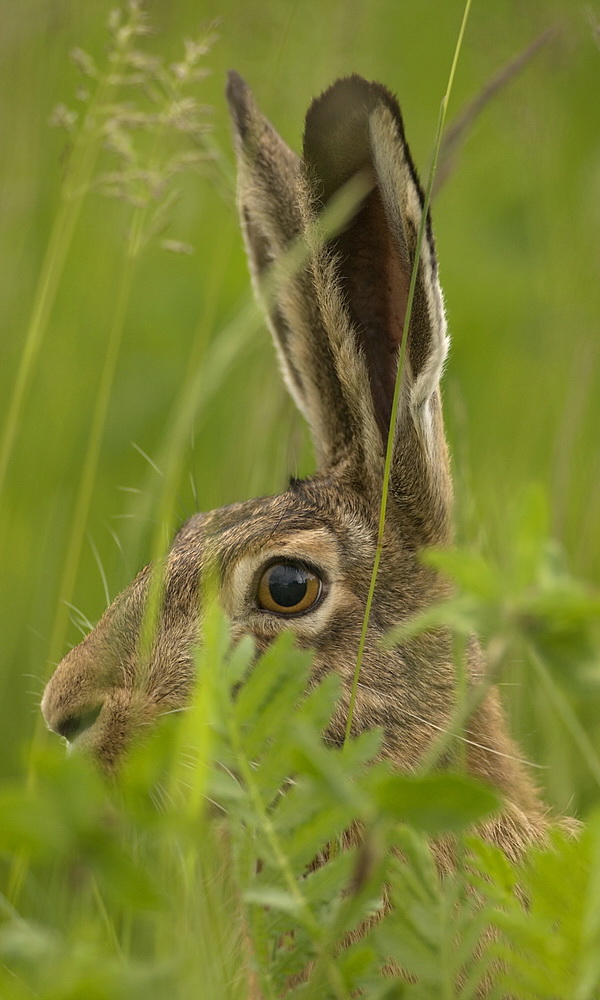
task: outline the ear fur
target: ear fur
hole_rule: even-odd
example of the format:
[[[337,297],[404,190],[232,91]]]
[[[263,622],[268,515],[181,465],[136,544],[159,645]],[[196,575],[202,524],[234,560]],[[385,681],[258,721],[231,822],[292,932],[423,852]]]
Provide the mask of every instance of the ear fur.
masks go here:
[[[248,87],[238,74],[230,71],[227,92],[234,130],[234,142],[238,160],[238,200],[241,222],[255,290],[265,307],[285,380],[291,394],[310,426],[320,469],[327,469],[336,465],[348,450],[351,420],[339,388],[328,338],[315,298],[311,273],[307,265],[296,268],[281,280],[274,295],[265,294],[265,285],[273,266],[282,264],[303,237],[307,226],[302,165],[298,156],[292,152],[258,108]]]
[[[259,289],[268,263],[280,262],[287,249],[302,238],[308,246],[308,263],[283,280],[267,310],[289,388],[310,423],[321,472],[349,464],[365,487],[380,488],[398,358],[405,331],[406,306],[424,198],[407,145],[398,104],[386,88],[354,76],[339,80],[312,103],[307,114],[302,162],[297,159],[258,110],[245,83],[232,74],[228,94],[232,106],[239,163],[240,210],[253,273]],[[432,532],[435,541],[447,526],[450,488],[438,384],[449,344],[431,226],[428,218],[420,254],[395,436],[391,494],[402,505],[414,508],[416,518],[431,517],[439,529]],[[344,186],[358,179],[362,182],[362,197],[349,220],[332,236],[314,238],[319,217]]]
[[[404,332],[404,317],[424,197],[405,137],[401,112],[395,99],[386,88],[355,75],[338,81],[310,106],[307,116],[304,141],[304,159],[315,204],[321,208],[358,172],[372,177],[370,192],[343,233],[330,242],[339,255],[340,280],[368,362],[375,407],[383,436],[387,436],[397,357]],[[417,420],[422,407],[437,387],[449,344],[439,281],[431,221],[428,215],[422,247],[407,353],[411,379],[410,405]]]

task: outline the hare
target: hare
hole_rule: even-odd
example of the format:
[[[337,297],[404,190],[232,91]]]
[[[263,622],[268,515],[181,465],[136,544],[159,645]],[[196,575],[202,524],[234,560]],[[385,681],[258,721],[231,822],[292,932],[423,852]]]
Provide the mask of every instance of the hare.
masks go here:
[[[138,731],[169,710],[185,706],[194,680],[192,648],[199,638],[198,605],[200,580],[207,567],[218,567],[221,601],[231,621],[232,640],[250,633],[260,653],[282,629],[293,629],[300,644],[313,649],[315,678],[334,670],[341,676],[343,693],[327,735],[334,743],[343,741],[356,654],[375,551],[385,451],[399,354],[403,338],[408,338],[396,421],[388,511],[383,550],[353,720],[354,732],[381,725],[385,733],[383,753],[401,770],[414,769],[440,730],[446,729],[455,701],[455,678],[450,637],[439,630],[390,651],[378,641],[393,626],[448,594],[448,584],[419,558],[425,546],[446,546],[452,542],[452,486],[439,383],[449,345],[432,228],[428,217],[420,254],[410,330],[405,329],[406,304],[424,198],[406,141],[399,105],[386,87],[355,75],[337,80],[307,111],[302,158],[290,150],[259,110],[246,83],[231,72],[228,87],[238,163],[240,216],[255,290],[264,295],[265,279],[296,242],[306,238],[308,251],[302,266],[289,270],[265,306],[286,385],[310,427],[317,458],[317,473],[303,481],[293,480],[281,495],[243,502],[190,518],[176,535],[166,561],[162,604],[150,653],[141,661],[138,644],[151,573],[147,566],[117,598],[85,640],[65,656],[47,686],[41,706],[49,728],[94,756],[106,770],[114,770]],[[508,733],[496,689],[491,688],[469,720],[465,767],[500,790],[504,806],[480,831],[514,857],[530,841],[543,840],[550,819]],[[337,232],[315,241],[315,222],[348,181],[361,186],[359,206]],[[475,640],[467,653],[470,685],[480,684],[485,665]]]

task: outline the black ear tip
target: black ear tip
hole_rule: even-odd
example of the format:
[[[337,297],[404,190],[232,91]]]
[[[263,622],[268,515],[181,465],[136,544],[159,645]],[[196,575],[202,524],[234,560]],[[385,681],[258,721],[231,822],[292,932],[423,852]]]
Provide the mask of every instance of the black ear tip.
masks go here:
[[[227,70],[227,80],[226,93],[228,100],[235,99],[236,95],[248,90],[248,86],[239,73],[234,69]]]
[[[240,135],[244,136],[249,124],[253,102],[252,92],[245,81],[236,70],[228,70],[227,77],[226,95],[232,118]]]
[[[338,79],[318,97],[314,99],[307,113],[307,130],[322,131],[330,135],[333,127],[339,122],[352,118],[363,118],[381,104],[386,105],[402,129],[402,119],[398,102],[391,92],[380,83],[368,81],[357,73]]]
[[[320,187],[320,200],[324,203],[347,181],[355,174],[372,163],[370,128],[370,116],[377,108],[384,107],[391,113],[401,144],[405,146],[403,125],[399,106],[392,94],[381,84],[368,81],[356,73],[336,80],[331,86],[312,102],[306,116],[303,148],[305,161],[313,177],[318,179]]]

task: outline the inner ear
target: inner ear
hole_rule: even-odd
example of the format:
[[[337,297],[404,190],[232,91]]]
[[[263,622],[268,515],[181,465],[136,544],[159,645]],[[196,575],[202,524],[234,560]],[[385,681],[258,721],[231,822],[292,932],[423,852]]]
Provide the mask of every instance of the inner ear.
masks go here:
[[[387,440],[399,354],[403,335],[410,279],[389,227],[379,189],[375,186],[351,221],[347,228],[330,243],[338,259],[338,275],[352,322],[366,360],[375,415],[383,440]]]
[[[394,233],[385,210],[374,162],[370,121],[373,112],[381,108],[387,110],[390,121],[390,132],[398,149],[405,149],[403,123],[397,102],[385,88],[356,76],[340,79],[314,102],[307,113],[304,140],[304,162],[317,210],[322,209],[349,180],[360,173],[369,183],[370,191],[344,229],[328,242],[336,257],[336,268],[348,311],[367,365],[375,417],[383,439],[387,439],[400,346],[402,341],[410,280],[410,266],[405,241],[407,234]],[[413,167],[406,149],[406,159],[417,186]]]

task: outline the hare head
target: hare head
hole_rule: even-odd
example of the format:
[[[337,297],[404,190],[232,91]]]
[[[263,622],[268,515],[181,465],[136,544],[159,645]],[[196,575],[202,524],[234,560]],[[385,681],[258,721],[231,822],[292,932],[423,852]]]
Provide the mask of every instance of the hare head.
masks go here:
[[[327,736],[341,742],[375,550],[385,454],[399,355],[405,338],[405,354],[395,426],[388,510],[382,556],[365,649],[353,725],[356,731],[378,724],[385,729],[384,751],[402,768],[412,769],[453,711],[455,680],[449,639],[442,632],[423,636],[396,650],[384,650],[379,641],[386,631],[447,593],[447,584],[419,560],[424,547],[450,543],[452,493],[439,383],[449,344],[431,224],[427,218],[420,250],[410,327],[406,329],[405,316],[424,198],[406,141],[398,103],[384,87],[355,76],[339,80],[311,105],[307,114],[302,158],[291,151],[259,110],[242,78],[232,72],[228,88],[239,168],[239,208],[254,285],[263,298],[287,387],[309,424],[317,457],[317,473],[304,481],[293,481],[281,495],[240,503],[190,518],[176,535],[166,561],[162,602],[150,653],[140,657],[140,635],[151,575],[147,566],[107,610],[95,629],[62,660],[47,687],[42,706],[49,727],[91,753],[108,769],[113,768],[139,729],[166,712],[185,705],[193,680],[193,646],[200,640],[199,582],[209,566],[217,569],[222,603],[231,621],[232,639],[250,633],[259,652],[283,629],[292,629],[301,644],[314,649],[314,676],[337,670],[344,692]],[[514,758],[494,691],[490,692],[469,725],[468,767],[503,788],[524,811],[537,811],[535,792]],[[349,182],[361,191],[350,218],[318,240],[314,235],[318,219]],[[302,240],[307,250],[300,266],[287,268],[272,294],[266,295],[266,278]],[[468,663],[474,684],[482,671],[475,643]]]

